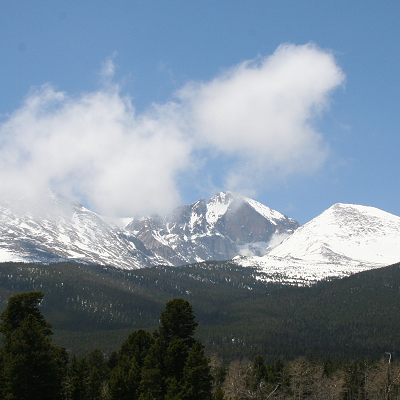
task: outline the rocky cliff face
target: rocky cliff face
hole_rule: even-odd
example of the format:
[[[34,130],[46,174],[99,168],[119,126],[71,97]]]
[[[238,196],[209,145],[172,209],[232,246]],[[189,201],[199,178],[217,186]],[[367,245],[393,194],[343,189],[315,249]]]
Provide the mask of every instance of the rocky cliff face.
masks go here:
[[[221,192],[211,198],[208,203],[203,199],[192,204],[178,207],[166,216],[154,215],[144,218],[134,219],[126,228],[155,254],[167,260],[174,265],[179,265],[207,260],[223,260],[230,259],[242,253],[257,255],[261,255],[268,251],[271,241],[275,235],[281,235],[282,238],[291,234],[298,226],[297,222],[251,199],[228,192]]]

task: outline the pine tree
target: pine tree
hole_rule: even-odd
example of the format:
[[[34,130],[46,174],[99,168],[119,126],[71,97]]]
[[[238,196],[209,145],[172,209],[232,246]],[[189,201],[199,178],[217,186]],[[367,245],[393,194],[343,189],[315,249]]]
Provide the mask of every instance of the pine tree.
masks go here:
[[[93,367],[90,372],[89,379],[89,389],[88,391],[90,400],[101,400],[102,396],[102,381],[98,370],[97,367]]]
[[[193,338],[197,324],[192,307],[185,299],[173,299],[167,303],[165,309],[160,316],[160,327],[151,335],[141,330],[132,333],[122,346],[118,356],[119,360],[117,366],[113,369],[109,383],[109,395],[111,399],[139,398],[139,400],[172,400],[195,399],[211,399],[212,378],[210,372],[209,359],[205,356],[203,346]],[[135,373],[128,374],[128,360],[134,361],[136,366]],[[131,392],[130,385],[136,389]]]
[[[157,399],[164,399],[167,395],[172,398],[182,380],[184,366],[190,350],[195,342],[193,337],[197,325],[192,308],[188,301],[181,299],[174,299],[168,302],[165,309],[160,316],[160,327],[153,335],[154,341],[147,354],[142,373],[142,379],[140,387],[142,393],[150,393]]]
[[[134,357],[139,367],[142,368],[144,364],[145,359],[154,340],[150,333],[143,330],[138,330],[129,335],[128,339],[122,345],[119,353],[119,357],[126,356],[130,359]]]
[[[96,368],[98,371],[99,376],[101,380],[102,381],[106,380],[107,377],[109,373],[109,369],[104,355],[102,351],[101,351],[97,349],[89,353],[88,358],[88,362],[90,369]]]
[[[212,388],[212,377],[210,371],[210,360],[205,356],[204,347],[199,341],[196,341],[192,348],[190,353],[186,360],[183,372],[183,377],[181,397],[182,400],[208,400],[212,398],[211,392]]]
[[[140,369],[134,357],[130,359],[124,355],[119,360],[118,365],[112,370],[108,384],[108,395],[110,400],[130,400],[138,397],[138,390],[140,379]]]
[[[189,349],[194,344],[195,340],[193,336],[198,323],[195,322],[195,318],[192,307],[189,302],[181,298],[177,298],[167,302],[165,310],[160,314],[160,334],[167,345],[176,337],[184,343],[188,345]]]
[[[69,367],[69,394],[68,396],[69,400],[90,400],[90,369],[86,357],[82,356],[78,359],[74,354]]]
[[[164,361],[164,347],[162,346],[161,339],[157,331],[154,334],[154,342],[149,351],[145,359],[143,368],[141,374],[140,393],[144,395],[147,394],[152,396],[156,399],[164,399],[166,392],[165,372]]]
[[[40,292],[31,292],[14,295],[9,299],[6,309],[1,315],[0,331],[3,335],[0,360],[2,361],[1,370],[1,395],[7,399],[28,399],[32,400],[39,399],[61,399],[63,395],[63,381],[66,375],[67,355],[66,350],[53,344],[50,337],[52,334],[51,327],[39,310],[38,306],[44,295]]]

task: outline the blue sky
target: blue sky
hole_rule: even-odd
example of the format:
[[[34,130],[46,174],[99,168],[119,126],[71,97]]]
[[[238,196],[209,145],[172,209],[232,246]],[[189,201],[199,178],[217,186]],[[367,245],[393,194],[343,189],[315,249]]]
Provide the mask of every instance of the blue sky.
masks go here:
[[[165,209],[211,196],[220,190],[233,190],[247,195],[304,223],[337,202],[364,204],[400,215],[398,152],[400,145],[399,123],[400,87],[400,8],[395,1],[175,1],[33,1],[5,0],[0,3],[0,184],[3,194],[18,188],[28,191],[48,186],[80,201],[95,211],[123,216]]]

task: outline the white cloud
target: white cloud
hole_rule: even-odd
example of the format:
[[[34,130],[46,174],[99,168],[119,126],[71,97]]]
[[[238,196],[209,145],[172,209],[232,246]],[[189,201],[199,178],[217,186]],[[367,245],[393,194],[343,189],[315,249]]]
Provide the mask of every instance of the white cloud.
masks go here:
[[[145,113],[137,114],[129,98],[122,95],[118,85],[111,82],[116,68],[111,58],[105,61],[101,74],[105,88],[95,92],[72,97],[47,85],[29,94],[22,106],[0,125],[0,191],[5,195],[37,194],[48,188],[75,199],[104,214],[124,216],[155,211],[163,212],[177,204],[180,200],[177,177],[181,172],[192,169],[196,153],[200,150],[203,158],[210,154],[223,156],[227,185],[252,191],[256,189],[255,182],[248,179],[251,171],[278,172],[280,176],[313,171],[321,165],[326,156],[327,147],[322,136],[314,127],[315,118],[327,107],[332,90],[344,82],[344,75],[336,64],[332,54],[309,44],[304,46],[282,45],[272,56],[244,62],[208,82],[188,84],[177,93],[178,101],[155,105]],[[204,175],[209,176],[214,172],[207,169],[207,164],[202,164]]]
[[[280,176],[296,172],[309,172],[319,168],[327,156],[327,147],[321,135],[313,126],[315,119],[329,104],[329,96],[333,89],[344,82],[344,76],[331,53],[322,50],[311,44],[299,46],[285,44],[279,47],[272,56],[244,62],[227,71],[210,82],[204,83],[192,83],[183,88],[178,95],[186,106],[195,132],[203,140],[204,144],[236,157],[239,162],[228,177],[233,186],[240,186],[240,181],[248,179],[248,170],[257,170],[278,172]]]
[[[128,98],[122,98],[118,91],[101,91],[84,95],[73,99],[46,84],[40,90],[29,95],[23,107],[17,111],[0,128],[1,145],[0,150],[0,191],[16,195],[41,193],[48,187],[62,194],[85,202],[92,208],[105,214],[130,215],[136,212],[150,212],[164,207],[169,210],[179,199],[174,180],[176,171],[188,164],[190,148],[181,133],[167,117],[159,114],[154,118],[145,115],[137,116]]]

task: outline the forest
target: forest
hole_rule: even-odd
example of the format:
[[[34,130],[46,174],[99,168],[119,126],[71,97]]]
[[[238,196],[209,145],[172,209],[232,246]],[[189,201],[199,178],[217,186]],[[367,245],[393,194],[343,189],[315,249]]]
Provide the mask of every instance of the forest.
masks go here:
[[[16,294],[10,297],[4,310],[0,316],[0,331],[2,335],[2,345],[0,349],[0,395],[2,399],[113,400],[137,399],[142,400],[176,400],[207,399],[211,400],[248,399],[398,399],[400,392],[400,364],[392,359],[393,354],[388,352],[379,360],[362,360],[343,363],[300,357],[290,361],[279,359],[268,365],[260,354],[251,361],[243,358],[227,362],[216,356],[207,357],[204,346],[194,336],[197,325],[193,309],[188,301],[180,298],[173,299],[167,302],[159,317],[159,327],[152,333],[139,329],[131,333],[118,350],[107,356],[97,348],[86,355],[68,354],[67,350],[53,343],[51,325],[45,318],[38,307],[45,297],[41,291]]]
[[[5,309],[8,299],[14,294],[39,290],[46,295],[39,307],[46,319],[52,323],[55,343],[77,356],[86,355],[97,348],[107,355],[119,348],[131,332],[141,329],[151,332],[158,328],[160,312],[168,301],[175,298],[183,298],[191,303],[199,325],[194,336],[204,344],[208,356],[215,355],[227,362],[239,359],[251,359],[261,354],[266,363],[274,363],[277,359],[293,360],[299,357],[326,359],[337,362],[367,359],[378,360],[390,351],[396,359],[400,345],[400,321],[399,317],[400,267],[396,265],[364,272],[346,278],[322,282],[310,287],[300,287],[266,284],[259,280],[255,270],[224,262],[203,263],[179,267],[158,267],[129,271],[109,267],[68,262],[48,265],[12,263],[0,264],[0,312]]]

